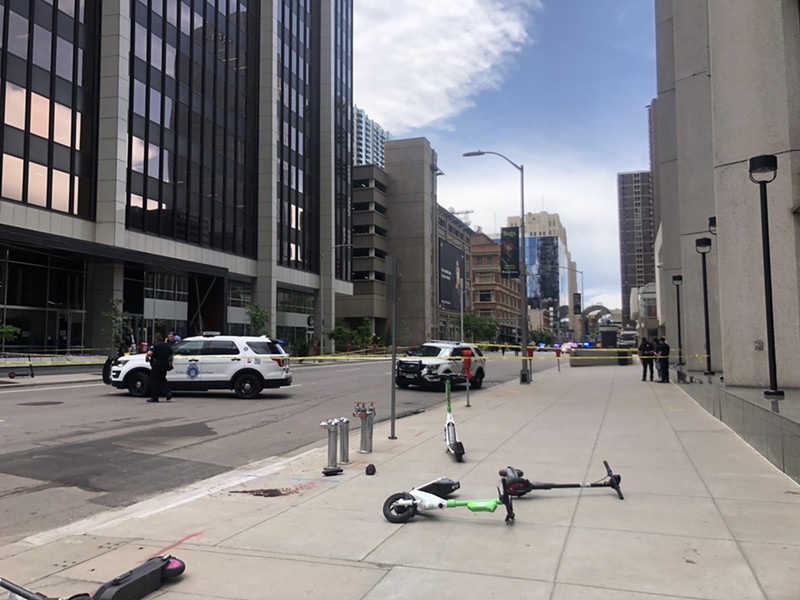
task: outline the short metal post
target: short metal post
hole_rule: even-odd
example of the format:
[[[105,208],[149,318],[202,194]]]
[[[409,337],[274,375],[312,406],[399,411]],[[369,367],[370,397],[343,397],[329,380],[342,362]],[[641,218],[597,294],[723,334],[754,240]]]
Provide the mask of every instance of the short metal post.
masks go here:
[[[328,430],[328,451],[327,464],[322,473],[327,476],[330,475],[340,474],[343,470],[337,465],[337,456],[338,434],[339,427],[335,419],[329,419],[319,424],[322,427]]]
[[[371,401],[368,408],[364,402],[356,402],[356,407],[352,416],[358,416],[361,421],[361,430],[360,447],[357,453],[371,453],[373,448],[373,427],[375,415],[374,405]]]
[[[349,419],[345,417],[341,417],[336,420],[340,431],[338,432],[340,444],[339,463],[342,464],[349,464]]]

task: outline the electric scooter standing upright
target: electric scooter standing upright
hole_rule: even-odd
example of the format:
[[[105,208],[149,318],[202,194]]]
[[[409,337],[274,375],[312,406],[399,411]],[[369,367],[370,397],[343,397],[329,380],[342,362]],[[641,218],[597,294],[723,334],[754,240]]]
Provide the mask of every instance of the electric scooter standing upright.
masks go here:
[[[447,412],[444,430],[446,446],[446,451],[454,455],[458,463],[463,462],[463,456],[465,452],[464,446],[458,439],[455,422],[452,415],[451,404],[451,397],[452,375],[449,373],[444,376],[444,384],[446,396],[446,408]]]

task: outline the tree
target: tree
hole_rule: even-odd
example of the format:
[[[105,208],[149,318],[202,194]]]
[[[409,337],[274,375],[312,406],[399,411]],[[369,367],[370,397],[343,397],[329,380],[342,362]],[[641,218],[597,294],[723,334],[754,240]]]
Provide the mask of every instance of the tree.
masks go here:
[[[498,325],[497,321],[492,317],[481,316],[473,313],[464,313],[464,328],[465,336],[475,341],[493,341],[497,335]]]
[[[532,331],[531,332],[531,340],[536,344],[543,343],[547,346],[551,346],[555,338],[554,334],[548,330],[542,329],[537,329]]]
[[[11,325],[2,325],[0,328],[0,339],[3,343],[15,341],[20,334],[22,330],[18,327]]]
[[[130,344],[130,334],[127,323],[129,315],[122,310],[123,302],[122,298],[110,298],[111,309],[100,314],[107,319],[109,324],[109,328],[100,330],[103,334],[111,337],[111,345],[110,356],[115,356],[122,355],[126,350]]]
[[[335,327],[327,333],[328,338],[334,341],[336,345],[344,346],[349,342],[354,341],[355,333],[343,319],[337,322]]]
[[[270,323],[270,315],[269,311],[258,303],[252,303],[247,306],[245,310],[250,322],[250,334],[256,336],[266,335],[269,323]]]
[[[372,341],[373,337],[372,327],[370,319],[368,317],[364,317],[361,324],[354,333],[356,343],[361,347],[365,347]]]

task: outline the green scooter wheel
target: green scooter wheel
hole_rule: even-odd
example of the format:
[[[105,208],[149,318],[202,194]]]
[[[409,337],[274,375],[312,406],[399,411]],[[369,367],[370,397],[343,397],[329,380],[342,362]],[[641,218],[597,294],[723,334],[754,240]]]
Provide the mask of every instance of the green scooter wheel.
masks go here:
[[[389,522],[398,524],[407,522],[416,514],[416,510],[415,506],[406,504],[398,505],[398,500],[408,500],[413,501],[413,496],[406,492],[400,492],[391,495],[385,501],[383,505],[383,515]]]

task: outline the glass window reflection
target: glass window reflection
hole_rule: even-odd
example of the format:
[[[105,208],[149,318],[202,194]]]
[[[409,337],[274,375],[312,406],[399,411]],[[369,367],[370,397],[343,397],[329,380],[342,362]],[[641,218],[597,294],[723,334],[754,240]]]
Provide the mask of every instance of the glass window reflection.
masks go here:
[[[23,175],[23,160],[4,153],[3,157],[2,188],[2,196],[14,200],[22,201]]]
[[[5,124],[21,129],[25,130],[26,112],[26,93],[23,88],[9,82],[6,86],[5,111]]]
[[[47,179],[48,171],[47,167],[30,161],[28,172],[28,193],[27,200],[29,204],[45,207],[47,204]]]
[[[54,103],[54,125],[53,138],[55,142],[68,146],[71,144],[71,128],[72,112],[70,108],[58,103]]]
[[[33,134],[45,138],[49,138],[50,112],[50,103],[49,99],[35,93],[31,93],[31,108],[30,131]]]
[[[28,60],[28,20],[13,11],[9,13],[9,21],[8,26],[9,30],[8,43],[8,51],[24,60]]]
[[[34,25],[33,30],[34,35],[33,46],[33,62],[38,66],[49,71],[51,67],[51,57],[52,35],[49,31],[38,25]]]
[[[60,170],[54,169],[52,172],[51,199],[51,208],[63,212],[69,212],[70,186],[70,174]]]
[[[56,59],[56,74],[60,77],[69,81],[73,81],[73,47],[72,43],[61,37],[57,37],[56,50],[57,48]]]

